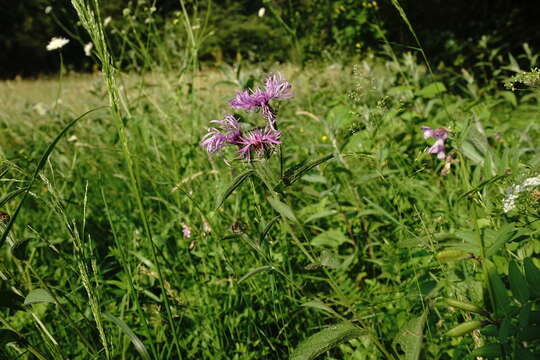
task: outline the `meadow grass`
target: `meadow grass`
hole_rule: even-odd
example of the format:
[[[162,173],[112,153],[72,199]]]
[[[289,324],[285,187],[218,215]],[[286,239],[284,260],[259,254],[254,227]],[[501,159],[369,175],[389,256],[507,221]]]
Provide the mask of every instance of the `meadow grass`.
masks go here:
[[[493,351],[505,358],[526,358],[539,352],[535,334],[539,295],[534,287],[539,255],[538,195],[528,190],[521,195],[518,208],[505,214],[502,206],[508,187],[540,173],[538,93],[515,94],[500,88],[501,78],[480,86],[470,77],[454,74],[446,86],[410,53],[367,57],[355,64],[312,64],[303,68],[293,65],[198,70],[197,62],[188,62],[193,69],[163,72],[149,65],[148,72],[117,73],[104,46],[99,51],[105,74],[64,76],[60,88],[57,78],[0,82],[1,209],[12,216],[25,189],[29,193],[1,251],[0,275],[2,283],[0,354],[8,358],[73,359],[308,359],[324,353],[328,359],[461,358],[474,351]],[[280,72],[292,85],[295,98],[279,103],[278,112],[282,143],[279,153],[251,164],[234,158],[234,152],[210,157],[199,144],[210,122],[231,111],[227,101],[246,86],[260,85],[269,72]],[[434,141],[423,139],[419,126],[448,127],[447,156],[443,161],[426,152]],[[43,154],[69,122],[93,108],[59,139],[31,188],[26,188]],[[245,123],[256,124],[257,114],[238,111]]]

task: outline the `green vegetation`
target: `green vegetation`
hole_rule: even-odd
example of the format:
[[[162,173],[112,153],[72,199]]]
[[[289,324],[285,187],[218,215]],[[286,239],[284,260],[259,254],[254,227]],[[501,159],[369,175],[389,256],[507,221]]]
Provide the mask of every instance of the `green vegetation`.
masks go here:
[[[176,18],[187,36],[174,43],[159,26],[141,29],[135,21],[126,36],[116,38],[104,28],[98,0],[72,0],[86,38],[93,42],[92,56],[102,73],[82,75],[60,73],[59,79],[15,80],[0,82],[0,285],[0,359],[425,359],[536,359],[540,354],[540,221],[540,137],[537,57],[527,44],[520,56],[502,54],[485,39],[476,54],[476,65],[456,71],[443,65],[431,71],[423,51],[403,52],[387,41],[382,52],[367,52],[350,64],[328,61],[222,65],[211,68],[201,67],[207,35],[215,24],[205,8],[183,3]],[[209,157],[200,144],[211,121],[233,112],[250,127],[260,125],[259,114],[229,107],[228,101],[239,91],[261,87],[268,73],[280,73],[292,84],[293,99],[274,102],[282,145],[249,163],[239,159],[231,146]],[[298,28],[289,26],[295,20],[277,9],[274,15],[293,55],[309,53]],[[424,138],[423,125],[448,135],[441,159],[427,151],[440,139]],[[403,28],[414,31],[414,20]]]

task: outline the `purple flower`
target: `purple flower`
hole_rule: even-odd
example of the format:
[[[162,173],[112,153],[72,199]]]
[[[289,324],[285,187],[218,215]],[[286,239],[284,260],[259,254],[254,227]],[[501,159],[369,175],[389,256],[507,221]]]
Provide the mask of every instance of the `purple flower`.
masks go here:
[[[433,129],[427,126],[423,126],[420,128],[424,133],[424,139],[433,138],[437,141],[429,148],[428,153],[432,154],[436,154],[438,158],[442,160],[446,158],[445,149],[445,141],[448,137],[449,131],[445,128],[441,128]]]
[[[245,90],[237,93],[235,97],[229,101],[232,108],[244,109],[250,111],[255,111],[260,107],[262,111],[262,114],[269,123],[272,130],[276,130],[275,125],[276,114],[269,104],[270,100],[275,99],[290,99],[293,95],[291,91],[291,85],[280,74],[271,74],[265,81],[264,90],[260,88],[256,88],[255,90]]]
[[[184,238],[190,238],[191,236],[191,229],[188,224],[183,224],[182,227],[182,231]]]
[[[279,140],[281,133],[268,127],[263,129],[257,129],[253,130],[246,135],[242,137],[241,143],[242,147],[240,148],[239,153],[246,161],[250,162],[252,153],[259,157],[263,157],[267,156],[275,149],[276,145],[282,144]]]
[[[211,154],[219,150],[228,144],[233,145],[239,145],[242,135],[239,121],[232,115],[226,115],[223,120],[213,120],[210,122],[218,124],[218,128],[213,127],[209,129],[207,134],[202,138],[201,145]]]

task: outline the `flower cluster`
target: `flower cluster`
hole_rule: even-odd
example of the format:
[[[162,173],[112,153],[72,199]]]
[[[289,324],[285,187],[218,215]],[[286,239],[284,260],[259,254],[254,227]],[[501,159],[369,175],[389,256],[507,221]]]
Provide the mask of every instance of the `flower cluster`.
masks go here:
[[[208,133],[203,137],[201,144],[207,151],[210,154],[214,153],[228,145],[233,145],[238,147],[238,153],[240,157],[249,162],[251,161],[253,155],[260,158],[269,156],[280,143],[281,132],[277,128],[276,120],[277,116],[276,111],[270,106],[270,101],[274,99],[290,99],[293,95],[291,91],[291,85],[283,78],[280,75],[274,74],[266,78],[264,88],[257,88],[254,90],[246,90],[238,92],[234,98],[229,101],[230,106],[235,109],[241,109],[251,111],[259,111],[267,123],[263,128],[256,128],[246,132],[243,131],[239,120],[233,115],[227,114],[223,120],[211,120],[216,126],[208,129]]]
[[[516,207],[516,201],[518,198],[520,193],[530,188],[540,186],[540,174],[535,177],[527,178],[521,185],[513,184],[508,190],[505,198],[503,201],[503,209],[504,213],[508,213]]]
[[[448,137],[449,131],[445,128],[441,128],[433,129],[427,126],[423,126],[420,128],[424,133],[424,139],[433,138],[437,141],[429,148],[428,153],[432,154],[436,154],[439,159],[443,160],[446,158],[445,147],[445,141]]]

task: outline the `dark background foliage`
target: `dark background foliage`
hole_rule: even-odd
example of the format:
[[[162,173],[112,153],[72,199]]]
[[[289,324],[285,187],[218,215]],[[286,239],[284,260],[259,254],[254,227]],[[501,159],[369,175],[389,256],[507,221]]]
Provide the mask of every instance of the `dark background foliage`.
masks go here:
[[[213,31],[199,52],[203,61],[210,63],[218,61],[235,62],[239,55],[251,62],[296,60],[305,61],[339,55],[341,59],[361,54],[368,48],[379,49],[382,43],[378,26],[396,49],[408,50],[416,45],[409,31],[389,0],[374,1],[338,0],[275,0],[269,1],[224,0],[212,2],[210,27]],[[478,41],[485,35],[489,36],[490,46],[506,51],[517,51],[525,41],[535,49],[540,45],[540,27],[536,25],[540,14],[540,9],[534,1],[485,0],[471,1],[458,0],[454,1],[434,0],[427,1],[403,0],[401,2],[428,56],[436,62],[443,61],[449,65],[461,66],[474,61],[478,48]],[[82,49],[85,37],[77,23],[69,0],[0,0],[0,77],[29,76],[58,71],[58,55],[45,51],[45,46],[52,36],[64,36],[73,40],[62,51],[66,67],[79,71],[88,71],[93,67],[92,59],[84,56]],[[112,16],[118,29],[122,29],[122,10],[145,2],[118,0],[102,1],[104,16]],[[157,0],[156,25],[170,23],[180,8],[178,0]],[[189,9],[199,8],[201,14],[207,5],[207,1],[186,1]],[[257,16],[258,10],[264,6],[267,10],[263,19]],[[53,9],[48,15],[44,12],[48,5]],[[275,15],[284,19],[282,24]],[[120,42],[112,42],[113,47]]]

